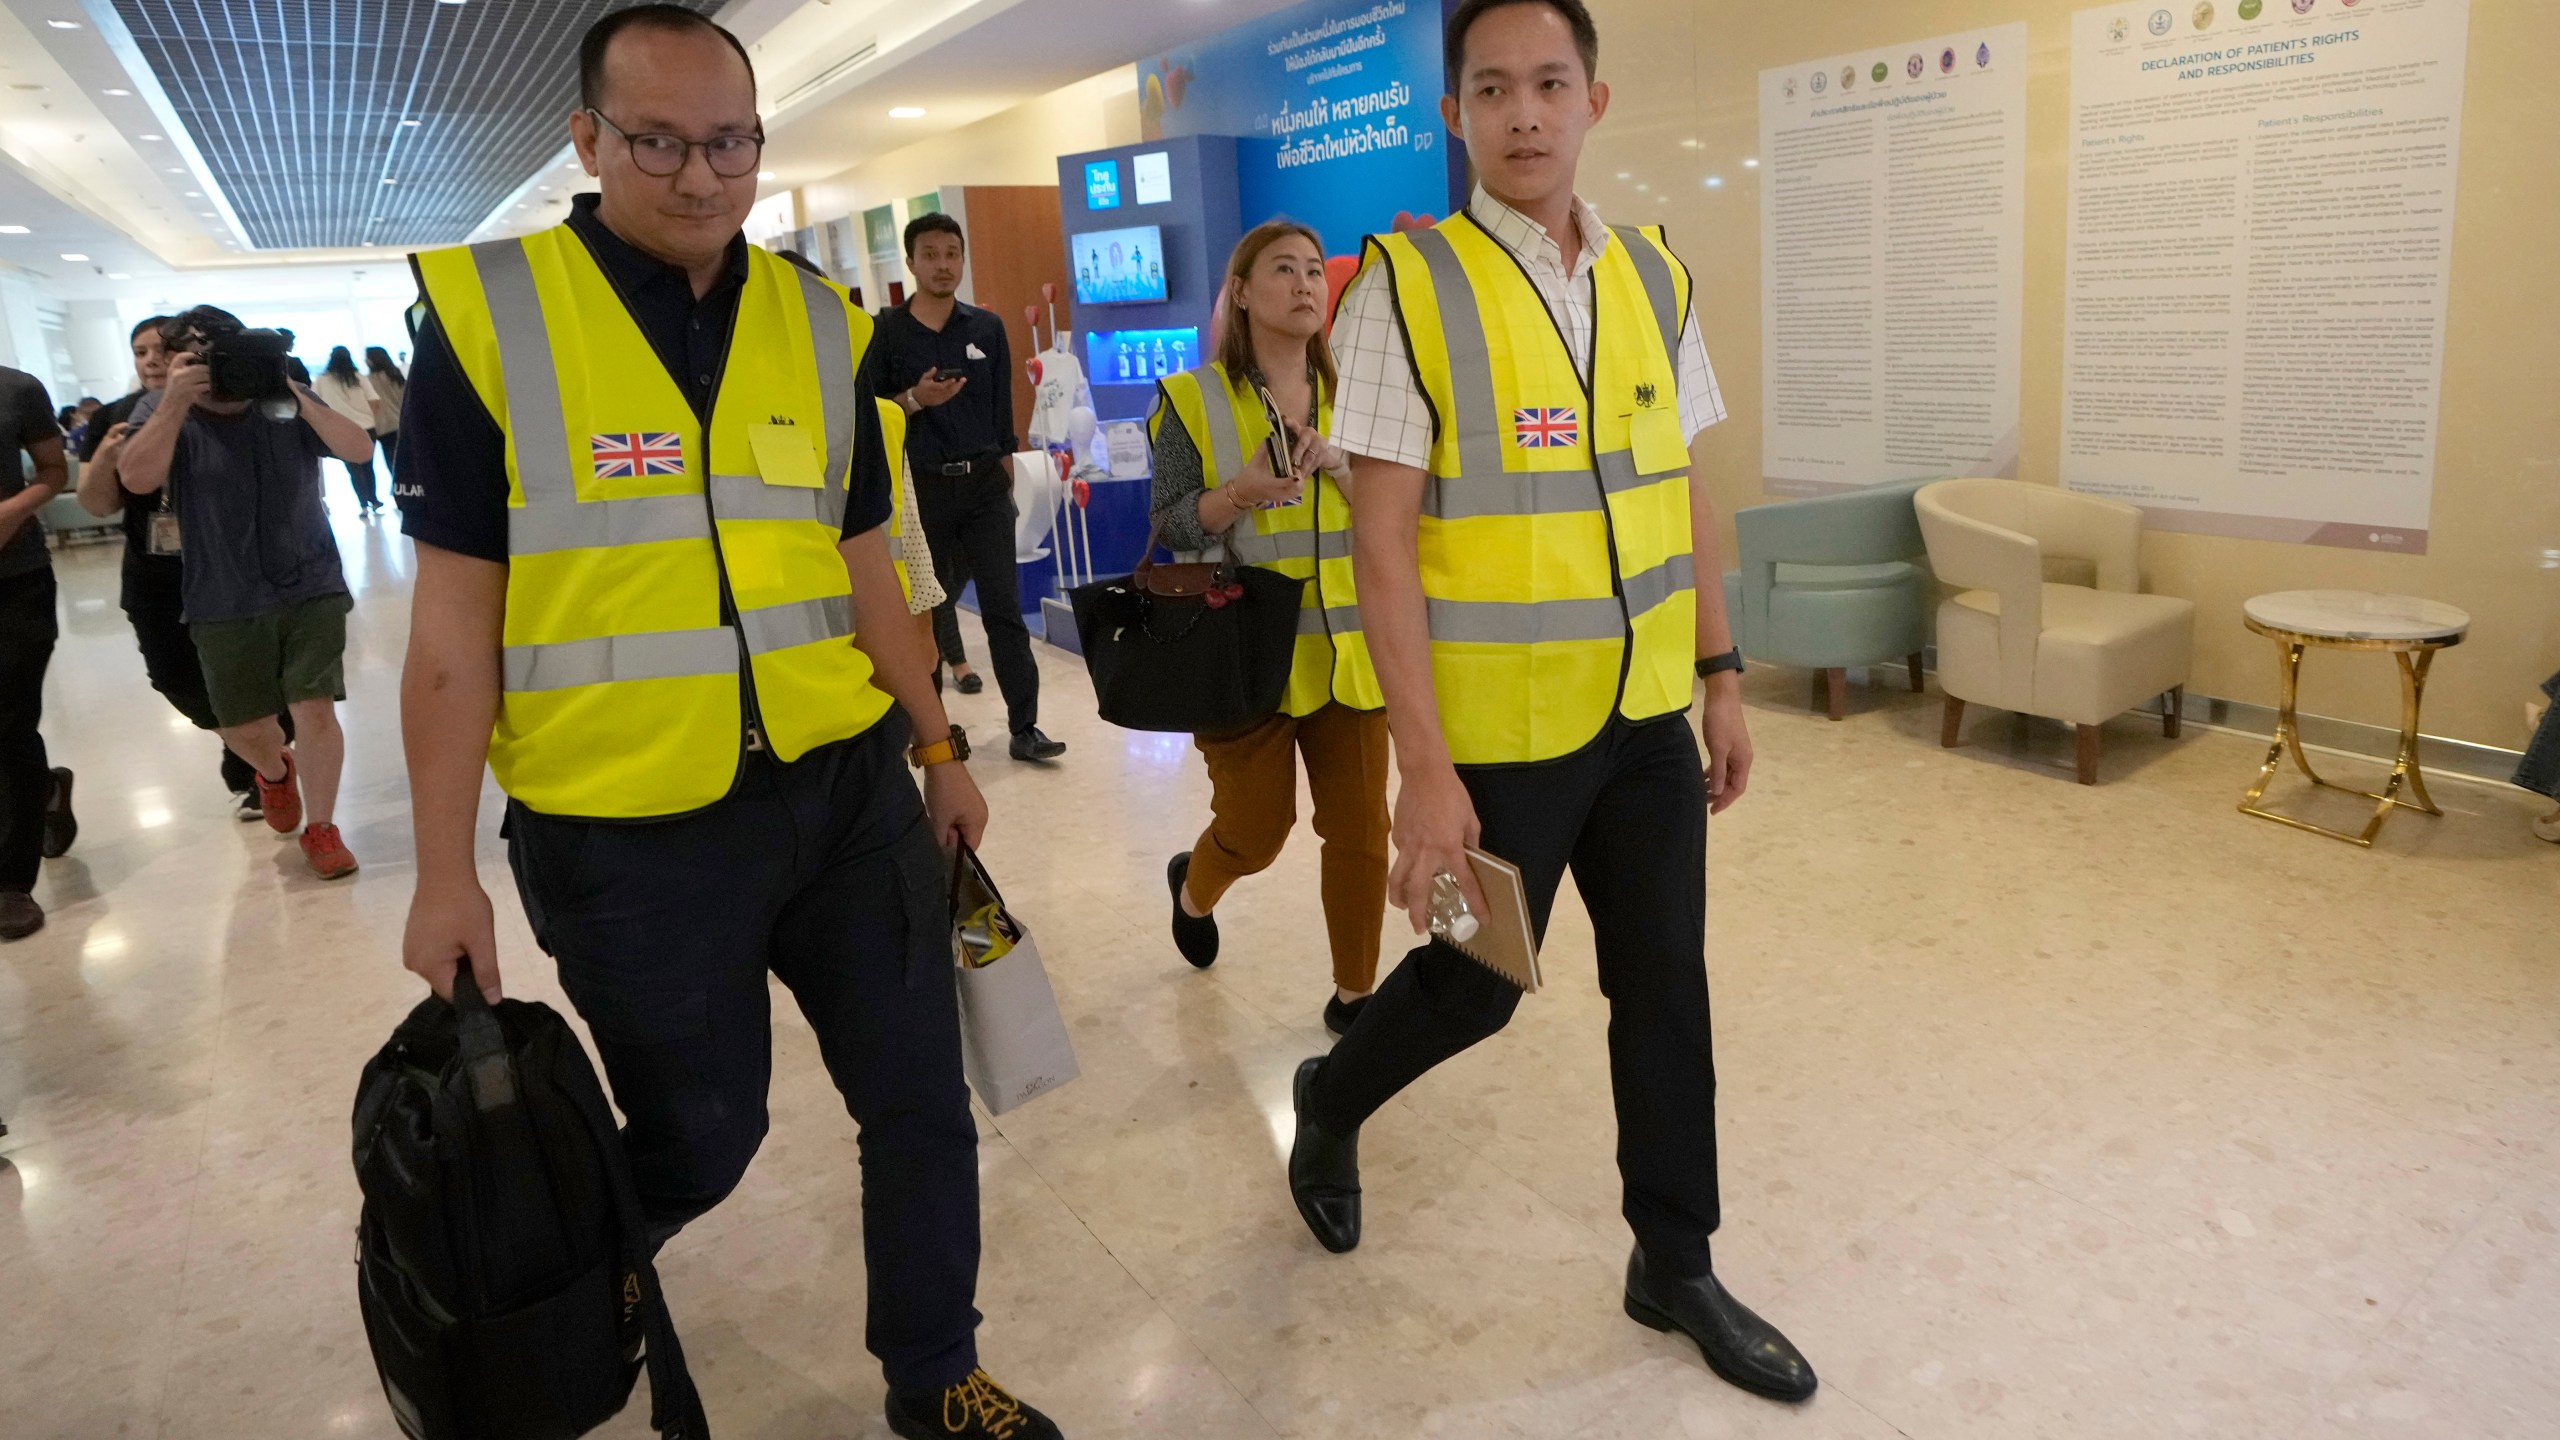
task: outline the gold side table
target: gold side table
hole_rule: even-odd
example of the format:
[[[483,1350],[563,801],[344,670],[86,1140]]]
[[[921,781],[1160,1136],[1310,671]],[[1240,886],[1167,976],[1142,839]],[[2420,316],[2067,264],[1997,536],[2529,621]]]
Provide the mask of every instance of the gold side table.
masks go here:
[[[2337,590],[2302,590],[2260,595],[2243,604],[2246,628],[2274,640],[2280,650],[2281,696],[2277,729],[2260,774],[2239,805],[2240,812],[2369,848],[2389,815],[2396,807],[2441,816],[2427,792],[2417,750],[2424,686],[2434,655],[2463,641],[2471,618],[2457,607],[2415,597]],[[2387,652],[2395,657],[2400,673],[2403,704],[2397,757],[2383,789],[2373,793],[2326,781],[2311,767],[2300,743],[2297,704],[2301,661],[2308,648]],[[2265,809],[2259,804],[2286,755],[2313,785],[2377,801],[2376,811],[2360,833],[2345,832]]]

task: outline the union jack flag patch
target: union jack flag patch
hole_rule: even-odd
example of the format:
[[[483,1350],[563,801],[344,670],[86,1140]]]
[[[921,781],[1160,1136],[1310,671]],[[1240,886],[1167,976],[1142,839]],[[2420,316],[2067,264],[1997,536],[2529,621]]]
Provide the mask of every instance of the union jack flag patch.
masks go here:
[[[1521,449],[1570,448],[1579,444],[1577,411],[1570,407],[1558,408],[1515,408],[1512,419],[1515,444]]]
[[[674,432],[597,433],[590,437],[596,479],[684,474],[684,450],[681,436]]]

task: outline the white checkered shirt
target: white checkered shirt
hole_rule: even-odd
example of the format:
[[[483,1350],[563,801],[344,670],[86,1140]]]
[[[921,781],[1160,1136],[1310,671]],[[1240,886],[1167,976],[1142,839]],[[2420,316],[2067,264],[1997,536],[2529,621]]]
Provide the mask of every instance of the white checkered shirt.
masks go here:
[[[1345,292],[1330,338],[1342,379],[1334,404],[1332,440],[1351,454],[1427,469],[1433,437],[1433,414],[1414,377],[1385,275],[1366,273]],[[1469,206],[1469,215],[1521,262],[1559,325],[1576,366],[1588,375],[1594,330],[1592,269],[1614,239],[1591,204],[1577,196],[1574,202],[1584,245],[1568,270],[1558,242],[1535,222],[1478,188]],[[1676,395],[1685,437],[1691,439],[1727,415],[1700,334],[1693,304],[1681,338]]]

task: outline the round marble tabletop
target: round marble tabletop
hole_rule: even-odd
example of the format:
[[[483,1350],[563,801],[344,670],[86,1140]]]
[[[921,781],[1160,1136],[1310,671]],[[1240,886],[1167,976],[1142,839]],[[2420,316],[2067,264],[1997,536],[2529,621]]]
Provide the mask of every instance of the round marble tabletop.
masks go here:
[[[2348,590],[2296,590],[2259,595],[2244,602],[2244,615],[2260,626],[2301,636],[2353,641],[2376,641],[2421,644],[2457,640],[2467,631],[2471,617],[2455,606],[2417,597]]]

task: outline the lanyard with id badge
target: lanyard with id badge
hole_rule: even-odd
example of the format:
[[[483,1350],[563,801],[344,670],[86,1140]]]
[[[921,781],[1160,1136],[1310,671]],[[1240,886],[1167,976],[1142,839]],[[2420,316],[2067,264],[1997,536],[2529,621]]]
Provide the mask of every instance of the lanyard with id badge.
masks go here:
[[[182,539],[179,519],[174,509],[174,482],[165,484],[160,494],[159,508],[149,515],[147,529],[147,554],[156,557],[179,557],[182,553]]]

